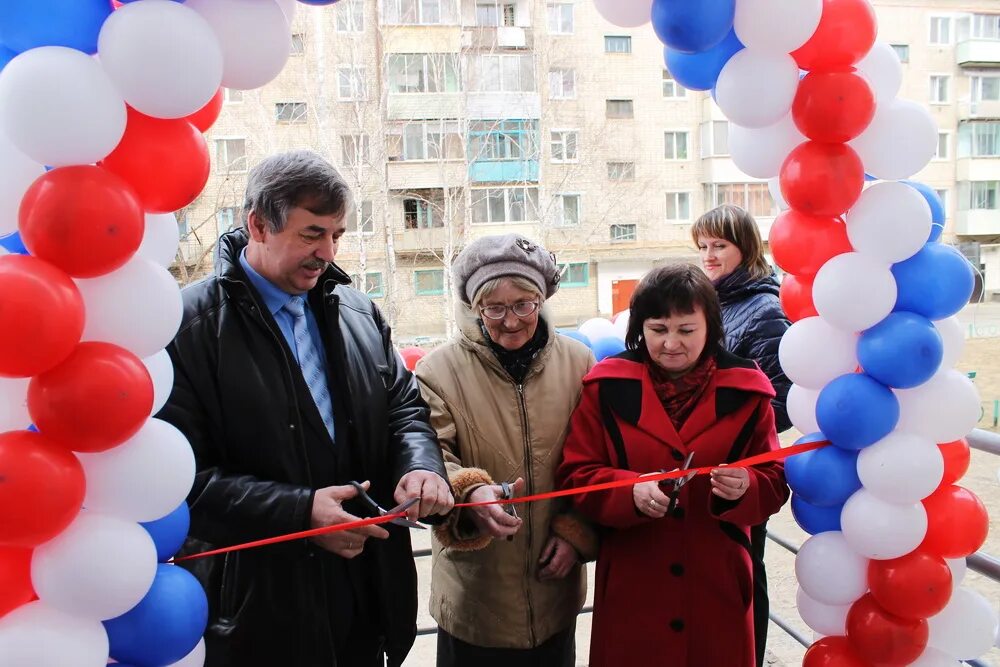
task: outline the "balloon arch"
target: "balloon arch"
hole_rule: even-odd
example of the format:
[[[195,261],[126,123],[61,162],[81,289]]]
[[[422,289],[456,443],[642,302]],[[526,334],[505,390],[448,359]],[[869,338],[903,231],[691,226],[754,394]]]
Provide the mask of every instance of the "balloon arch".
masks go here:
[[[0,3],[0,243],[10,253],[0,257],[0,653],[8,664],[91,667],[114,660],[140,667],[199,666],[204,662],[205,596],[195,578],[169,562],[189,530],[186,497],[196,469],[189,445],[175,427],[154,418],[172,388],[172,366],[164,350],[181,322],[181,299],[168,269],[179,243],[174,211],[192,203],[207,182],[210,161],[203,135],[221,111],[221,87],[253,90],[279,75],[290,52],[294,0],[36,0]],[[979,498],[957,484],[970,463],[965,436],[978,422],[978,397],[972,383],[954,368],[964,340],[955,315],[970,298],[974,274],[955,248],[939,243],[945,212],[932,188],[908,180],[935,154],[937,128],[925,108],[898,97],[903,72],[892,48],[876,39],[876,17],[868,0],[593,0],[607,21],[629,29],[652,22],[673,79],[692,90],[709,90],[729,121],[731,158],[747,175],[766,180],[782,208],[768,239],[775,260],[786,272],[780,298],[793,324],[780,345],[781,365],[794,383],[787,406],[797,429],[835,445],[795,457],[786,464],[795,519],[811,535],[796,558],[799,612],[819,638],[806,654],[805,665],[950,665],[979,656],[994,643],[998,618],[987,600],[961,585],[965,558],[984,542],[989,518]],[[578,332],[602,356],[619,351],[624,321],[592,320]]]

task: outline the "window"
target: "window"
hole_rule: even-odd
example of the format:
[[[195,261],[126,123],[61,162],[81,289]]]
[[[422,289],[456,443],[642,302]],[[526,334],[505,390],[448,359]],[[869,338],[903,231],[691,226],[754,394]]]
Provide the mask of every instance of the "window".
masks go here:
[[[934,16],[930,18],[930,28],[929,43],[933,45],[947,45],[951,44],[951,17]]]
[[[456,54],[391,54],[386,58],[390,93],[423,93],[458,92],[460,88],[458,59]]]
[[[478,189],[472,190],[472,221],[477,224],[515,222],[523,222],[537,220],[538,198],[538,187],[513,187],[511,188],[498,188]]]
[[[469,90],[485,92],[534,92],[536,89],[534,71],[534,59],[532,55],[480,55],[469,58],[468,85]]]
[[[243,103],[243,91],[235,89],[225,88],[224,91],[224,103]]]
[[[387,156],[390,161],[403,160],[418,160],[459,159],[463,158],[462,136],[458,122],[454,120],[435,120],[431,121],[414,121],[403,124],[389,130],[387,136]]]
[[[551,133],[551,158],[552,162],[576,162],[577,158],[578,132],[574,130],[553,130]]]
[[[237,220],[237,211],[236,207],[223,207],[216,211],[217,232],[219,236],[235,228]]]
[[[444,294],[444,271],[440,269],[435,269],[431,270],[418,270],[414,271],[414,283],[416,296],[436,296]]]
[[[406,229],[423,229],[443,226],[443,221],[436,221],[433,212],[433,204],[427,200],[412,198],[403,199],[404,221],[404,225]]]
[[[930,75],[930,102],[933,104],[944,104],[949,102],[949,98],[950,76],[946,75]]]
[[[547,7],[548,13],[548,28],[550,34],[572,34],[574,31],[574,11],[573,4],[569,3],[548,3]]]
[[[631,37],[629,36],[605,36],[605,53],[629,54],[632,52]]]
[[[705,189],[705,208],[712,208],[724,204],[730,204],[738,206],[746,210],[755,217],[773,217],[777,215],[777,210],[770,193],[768,183],[729,183],[727,184],[706,184]]]
[[[616,161],[607,163],[608,176],[609,180],[616,181],[635,181],[635,162],[624,162]]]
[[[307,104],[304,102],[280,102],[275,104],[275,118],[276,122],[284,124],[301,124],[307,122]]]
[[[959,124],[959,134],[958,157],[1000,157],[1000,121],[981,121],[979,122],[968,122]]]
[[[496,0],[480,0],[476,5],[476,25],[487,27],[513,27],[515,24],[515,5],[512,3],[503,3]]]
[[[342,101],[361,101],[367,99],[366,71],[365,67],[346,66],[338,66],[338,99]]]
[[[362,135],[341,135],[341,141],[343,158],[343,164],[354,167],[369,162],[369,139],[368,135],[360,134]]]
[[[186,238],[190,232],[189,227],[189,221],[188,216],[186,213],[184,216],[178,219],[178,228],[179,238],[182,240]]]
[[[560,288],[573,287],[585,287],[589,285],[589,263],[581,262],[579,263],[560,263],[558,266],[560,271],[561,279],[559,284]]]
[[[556,225],[562,227],[574,227],[579,225],[580,221],[580,216],[581,196],[578,194],[555,194],[556,214]]]
[[[352,281],[355,288],[363,292],[370,298],[379,298],[384,297],[384,284],[383,277],[381,272],[366,272],[363,277],[359,274],[352,275]]]
[[[539,133],[537,120],[485,120],[481,121],[471,121],[469,125],[469,162],[475,162],[481,160],[493,161],[504,160],[537,160],[539,153]]]
[[[610,228],[610,240],[613,242],[622,242],[637,241],[637,224],[613,224]]]
[[[383,22],[387,24],[404,25],[420,25],[453,24],[457,22],[457,16],[453,0],[383,0]]]
[[[246,147],[246,140],[242,138],[216,139],[216,153],[217,169],[224,172],[243,172],[247,170]]]
[[[291,35],[291,41],[290,56],[302,56],[305,52],[305,43],[304,34],[300,33],[295,33]]]
[[[618,100],[610,99],[606,101],[606,114],[608,119],[629,119],[634,117],[633,100]]]
[[[947,160],[950,156],[950,132],[938,132],[938,139],[936,151],[933,159],[940,160]]]
[[[1000,14],[974,14],[972,17],[972,24],[971,37],[974,39],[989,40],[995,41],[1000,39]]]
[[[688,192],[668,192],[666,195],[666,219],[671,222],[684,221],[688,221],[691,219],[690,212],[690,196]]]
[[[729,125],[728,121],[712,121],[701,124],[701,141],[700,154],[702,158],[725,156],[729,155],[728,144],[728,135]]]
[[[347,233],[351,233],[374,234],[374,218],[372,202],[368,200],[361,201],[360,218],[360,226],[358,223],[358,216],[359,212],[356,206],[353,206],[348,210],[345,222]]]
[[[970,77],[970,97],[972,102],[993,101],[1000,101],[1000,76],[992,75],[975,75]]]
[[[684,131],[668,131],[664,133],[665,141],[665,158],[669,160],[688,160],[688,132]]]
[[[1000,194],[1000,181],[973,181],[959,183],[960,208],[964,210],[998,210],[998,194]]]
[[[941,200],[944,211],[947,217],[949,191],[946,189],[935,189],[936,193]]]
[[[334,9],[336,20],[336,28],[337,32],[352,32],[359,33],[364,31],[364,5],[363,0],[341,0],[336,5]]]
[[[663,97],[670,99],[682,99],[686,97],[686,89],[684,88],[673,79],[668,70],[664,69],[662,75],[662,83]]]
[[[904,64],[909,62],[909,45],[905,44],[891,44],[890,46],[896,54],[900,62]]]
[[[571,68],[552,68],[549,72],[549,86],[551,99],[570,99],[575,98],[575,69]]]

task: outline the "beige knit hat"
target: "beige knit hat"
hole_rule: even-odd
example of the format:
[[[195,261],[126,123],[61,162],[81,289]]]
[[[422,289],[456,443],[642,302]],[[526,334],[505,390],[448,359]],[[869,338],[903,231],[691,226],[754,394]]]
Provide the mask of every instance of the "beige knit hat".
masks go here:
[[[452,269],[458,297],[469,306],[479,289],[487,282],[493,279],[506,276],[517,276],[526,279],[537,286],[540,293],[549,299],[557,290],[561,275],[554,255],[537,244],[518,234],[507,234],[480,237],[465,247],[453,262]]]

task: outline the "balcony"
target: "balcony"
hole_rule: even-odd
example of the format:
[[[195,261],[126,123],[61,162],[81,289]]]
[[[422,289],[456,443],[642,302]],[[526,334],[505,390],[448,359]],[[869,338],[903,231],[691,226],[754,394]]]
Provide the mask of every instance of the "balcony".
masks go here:
[[[539,164],[537,160],[480,160],[469,164],[469,178],[474,183],[499,183],[522,182],[537,182],[539,178]]]
[[[954,222],[954,233],[960,236],[1000,236],[1000,210],[993,210],[961,210],[957,212]]]
[[[967,157],[956,160],[956,181],[993,181],[1000,180],[1000,157]]]
[[[494,27],[475,26],[466,28],[462,34],[462,48],[466,50],[472,50],[493,51],[499,49],[533,49],[533,31],[529,28],[506,26]]]
[[[500,118],[539,119],[541,115],[540,95],[536,92],[470,92],[467,96],[467,114],[470,119],[495,119]],[[425,115],[424,118],[437,117],[443,117],[448,118],[457,116],[433,116]]]
[[[963,101],[958,104],[959,119],[964,120],[1000,119],[1000,101],[981,101],[975,102]]]
[[[701,158],[701,183],[736,183],[767,182],[760,179],[755,179],[742,172],[729,156],[710,156]]]
[[[458,118],[462,116],[463,98],[463,93],[389,93],[388,98],[388,107],[387,111],[389,120],[418,120],[430,118]]]
[[[974,39],[969,39],[956,44],[956,60],[959,67],[1000,67],[1000,40]]]
[[[441,227],[427,228],[396,230],[393,233],[394,250],[397,254],[412,255],[426,254],[439,252],[444,249],[447,242],[448,230],[442,226]]]
[[[390,161],[387,166],[387,181],[388,189],[405,191],[417,189],[440,189],[448,186],[459,187],[464,183],[466,166],[464,160],[401,161]]]
[[[459,52],[462,39],[462,32],[459,25],[438,25],[392,25],[382,32],[385,38],[384,53],[455,53]]]

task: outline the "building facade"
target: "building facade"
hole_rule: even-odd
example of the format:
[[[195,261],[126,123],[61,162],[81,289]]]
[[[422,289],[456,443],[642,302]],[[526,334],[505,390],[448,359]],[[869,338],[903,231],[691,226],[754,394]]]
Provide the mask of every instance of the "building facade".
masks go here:
[[[328,8],[302,7],[293,21],[292,55],[281,77],[258,91],[226,91],[222,115],[208,135],[214,167],[204,195],[178,215],[184,239],[177,273],[186,281],[205,271],[218,234],[240,223],[238,209],[248,167],[267,154],[294,148],[313,148],[342,170],[357,195],[338,261],[385,311],[402,341],[443,339],[454,325],[449,266],[462,245],[480,235],[516,231],[539,241],[555,253],[564,270],[562,287],[549,306],[556,326],[573,326],[595,315],[609,316],[625,308],[637,280],[652,266],[670,259],[696,259],[689,226],[704,210],[729,201],[753,212],[765,238],[777,211],[766,182],[743,175],[728,156],[728,123],[707,94],[684,90],[664,70],[661,45],[648,25],[628,31],[605,23],[588,0],[342,0]],[[983,271],[986,292],[1000,291],[1000,7],[995,0],[875,0],[881,38],[893,45],[904,66],[903,96],[928,105],[941,130],[937,157],[916,177],[942,194],[948,212],[945,240],[955,244]]]

